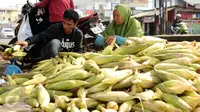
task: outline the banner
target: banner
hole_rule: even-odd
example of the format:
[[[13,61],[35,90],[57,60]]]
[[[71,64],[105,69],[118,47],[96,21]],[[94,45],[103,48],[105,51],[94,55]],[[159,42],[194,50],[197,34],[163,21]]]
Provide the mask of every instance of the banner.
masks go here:
[[[122,3],[128,6],[129,7],[147,7],[148,5],[148,0],[122,0]]]

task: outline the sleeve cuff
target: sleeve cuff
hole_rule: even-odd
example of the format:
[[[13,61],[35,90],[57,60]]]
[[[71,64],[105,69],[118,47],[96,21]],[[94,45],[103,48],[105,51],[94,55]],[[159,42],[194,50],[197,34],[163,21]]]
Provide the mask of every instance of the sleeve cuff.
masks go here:
[[[25,40],[26,41],[27,41],[30,46],[32,43],[32,39],[30,37]]]

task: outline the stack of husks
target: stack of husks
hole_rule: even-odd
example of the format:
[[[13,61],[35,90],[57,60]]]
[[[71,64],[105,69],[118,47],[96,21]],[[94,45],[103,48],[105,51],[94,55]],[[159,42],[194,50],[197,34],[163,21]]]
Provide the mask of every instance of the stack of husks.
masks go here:
[[[62,52],[55,58],[41,61],[36,65],[30,73],[18,74],[7,76],[7,86],[0,88],[0,104],[11,103],[19,101],[23,101],[32,106],[34,111],[57,112],[193,112],[200,112],[200,78],[198,73],[200,69],[200,47],[194,42],[181,42],[178,44],[171,44],[162,39],[150,37],[136,38],[130,38],[132,45],[118,47],[113,43],[105,48],[104,50],[98,53],[87,52],[82,54],[71,52]]]

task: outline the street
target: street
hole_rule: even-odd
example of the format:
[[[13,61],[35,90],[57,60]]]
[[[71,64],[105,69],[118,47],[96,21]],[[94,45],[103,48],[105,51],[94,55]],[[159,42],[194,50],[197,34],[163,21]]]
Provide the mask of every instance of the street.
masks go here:
[[[8,44],[11,39],[12,38],[7,38],[9,39],[5,38],[7,39],[3,38],[0,38],[0,44]]]

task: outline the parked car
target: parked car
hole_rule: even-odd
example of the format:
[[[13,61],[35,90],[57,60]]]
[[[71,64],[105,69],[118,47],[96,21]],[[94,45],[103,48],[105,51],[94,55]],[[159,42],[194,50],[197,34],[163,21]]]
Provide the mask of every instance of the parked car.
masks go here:
[[[2,28],[1,33],[0,34],[2,38],[14,38],[15,37],[14,32],[14,30],[10,28]]]

